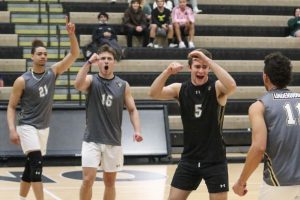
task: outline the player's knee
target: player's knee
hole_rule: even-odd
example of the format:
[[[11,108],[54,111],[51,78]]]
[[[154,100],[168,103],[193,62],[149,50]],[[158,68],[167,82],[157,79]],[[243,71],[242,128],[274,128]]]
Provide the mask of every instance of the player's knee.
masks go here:
[[[27,182],[31,182],[30,171],[29,161],[29,157],[27,155],[26,160],[24,171],[22,175],[22,181]]]
[[[35,152],[30,152],[28,155],[29,159],[30,173],[31,182],[41,182],[43,162],[43,159],[40,151],[33,151]]]

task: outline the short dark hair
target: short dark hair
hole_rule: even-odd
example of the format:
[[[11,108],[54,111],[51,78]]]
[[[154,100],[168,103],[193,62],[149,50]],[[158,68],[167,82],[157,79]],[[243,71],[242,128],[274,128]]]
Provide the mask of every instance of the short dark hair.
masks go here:
[[[114,58],[114,60],[117,60],[117,54],[115,49],[106,44],[104,45],[103,45],[98,49],[97,53],[98,55],[104,52],[107,52],[112,54]]]
[[[212,59],[212,53],[205,49],[196,49],[196,51],[200,51],[201,52],[206,56],[211,59]],[[188,65],[191,66],[193,62],[193,57],[188,57]]]
[[[43,41],[36,39],[32,41],[31,55],[32,54],[34,54],[36,50],[36,48],[40,47],[44,47],[45,48]]]
[[[108,20],[109,19],[109,15],[105,12],[100,12],[97,17],[98,19],[99,20],[101,16],[105,16]]]
[[[290,82],[292,78],[292,67],[290,59],[279,52],[275,52],[266,56],[265,59],[264,63],[265,63],[264,69],[264,73],[268,76],[272,84],[273,84],[279,89],[285,88]]]
[[[300,9],[300,7],[297,7],[293,9],[293,16],[295,16],[296,10],[299,9]]]

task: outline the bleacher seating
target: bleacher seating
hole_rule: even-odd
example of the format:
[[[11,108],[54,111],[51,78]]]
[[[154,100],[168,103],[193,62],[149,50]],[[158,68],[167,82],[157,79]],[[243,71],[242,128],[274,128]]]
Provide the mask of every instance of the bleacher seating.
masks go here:
[[[261,78],[264,57],[271,52],[280,51],[292,59],[295,73],[290,87],[300,93],[300,53],[298,49],[300,45],[300,39],[287,37],[289,33],[287,26],[287,20],[291,17],[294,7],[300,5],[300,0],[242,0],[229,0],[225,1],[215,0],[199,0],[199,6],[204,12],[196,16],[196,32],[195,43],[197,47],[205,48],[211,51],[215,60],[232,74],[238,85],[236,93],[230,97],[227,106],[224,124],[225,142],[229,145],[249,145],[250,135],[248,128],[250,127],[247,115],[249,105],[265,92]],[[48,49],[49,65],[63,57],[69,45],[64,28],[64,15],[68,14],[72,22],[76,22],[76,28],[81,48],[91,42],[91,34],[93,29],[97,24],[97,16],[100,11],[107,11],[110,17],[109,22],[113,24],[118,34],[119,41],[122,46],[126,46],[126,38],[121,24],[123,13],[127,6],[127,1],[117,2],[113,7],[107,0],[87,0],[83,2],[79,0],[50,0],[50,24],[49,31],[50,39],[48,40],[48,33],[46,7],[46,0],[42,2],[41,24],[37,24],[38,20],[37,7],[37,0],[30,2],[26,0],[17,3],[13,0],[6,1],[0,3],[0,29],[6,30],[0,33],[0,70],[9,86],[0,89],[0,101],[4,106],[7,101],[13,80],[8,80],[8,76],[14,79],[31,65],[30,47],[32,39],[39,38],[50,45]],[[137,104],[162,104],[167,105],[172,147],[182,146],[182,127],[178,105],[176,101],[153,101],[148,95],[149,87],[156,76],[171,62],[176,60],[186,65],[186,58],[190,49],[172,49],[166,48],[156,49],[135,47],[126,49],[126,58],[117,64],[116,74],[128,81],[132,88]],[[55,97],[55,103],[66,103],[77,102],[86,98],[71,86],[70,91],[68,85],[73,83],[77,72],[84,62],[82,54],[80,58],[72,67],[69,76],[63,75],[57,79]],[[170,78],[167,82],[184,81],[190,77],[186,67],[181,73]],[[141,46],[141,41],[134,37],[134,46]],[[91,72],[95,73],[99,70],[93,65]],[[61,32],[61,38],[57,37],[58,28]],[[21,8],[26,4],[32,5]],[[59,51],[58,46],[62,47]]]

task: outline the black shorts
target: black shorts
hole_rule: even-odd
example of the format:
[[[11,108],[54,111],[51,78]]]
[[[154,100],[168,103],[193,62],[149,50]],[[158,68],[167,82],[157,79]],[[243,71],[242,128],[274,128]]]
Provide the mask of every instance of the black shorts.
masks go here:
[[[186,161],[180,161],[173,177],[172,181],[171,186],[176,188],[189,191],[196,190],[203,178],[205,182],[209,193],[215,193],[226,192],[229,190],[227,162],[215,163],[202,163]]]

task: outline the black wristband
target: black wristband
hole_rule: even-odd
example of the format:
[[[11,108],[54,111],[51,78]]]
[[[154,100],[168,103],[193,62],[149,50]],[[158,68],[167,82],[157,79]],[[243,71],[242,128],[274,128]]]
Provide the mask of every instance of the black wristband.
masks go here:
[[[91,65],[92,65],[92,63],[89,59],[87,62],[88,63]]]

